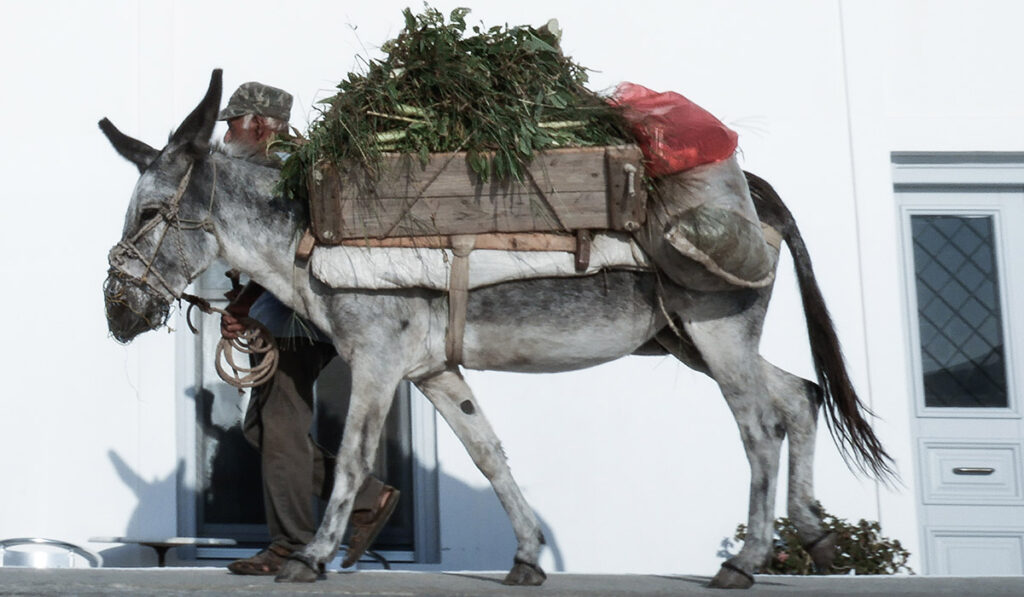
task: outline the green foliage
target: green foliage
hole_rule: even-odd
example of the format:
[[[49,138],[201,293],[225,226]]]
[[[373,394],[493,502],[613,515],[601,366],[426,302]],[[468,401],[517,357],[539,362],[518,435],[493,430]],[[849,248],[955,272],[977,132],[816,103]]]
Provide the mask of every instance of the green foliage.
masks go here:
[[[837,534],[836,557],[831,568],[827,570],[816,570],[810,555],[805,549],[795,527],[787,517],[780,517],[775,522],[775,538],[773,552],[768,562],[756,572],[763,574],[806,575],[837,575],[848,574],[852,571],[859,575],[889,575],[901,572],[914,573],[906,564],[910,554],[898,541],[881,536],[879,523],[862,519],[855,525],[823,511],[823,530]],[[733,539],[744,541],[747,534],[745,525],[740,524]]]
[[[279,148],[292,152],[282,171],[282,189],[289,197],[304,198],[307,179],[318,163],[356,160],[372,171],[382,152],[399,152],[418,156],[424,162],[431,152],[467,151],[469,167],[483,178],[518,179],[536,151],[558,147],[618,144],[629,138],[627,128],[615,109],[586,87],[586,70],[561,53],[556,36],[546,28],[519,26],[472,27],[472,35],[466,36],[468,8],[452,10],[447,23],[443,14],[427,5],[421,15],[404,10],[405,26],[397,37],[382,44],[384,59],[369,61],[364,73],[350,73],[337,87],[339,93],[323,101],[320,116],[311,126],[306,139],[284,140]]]

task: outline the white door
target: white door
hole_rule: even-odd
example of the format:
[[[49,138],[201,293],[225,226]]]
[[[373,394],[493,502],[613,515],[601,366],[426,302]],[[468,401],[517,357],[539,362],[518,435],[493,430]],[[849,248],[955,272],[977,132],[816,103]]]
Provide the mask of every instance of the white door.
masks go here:
[[[1001,162],[954,164],[940,162],[935,165],[896,165],[897,194],[902,216],[914,387],[916,469],[925,574],[949,575],[1024,575],[1024,488],[1022,484],[1022,401],[1024,386],[1024,185],[1011,179],[1022,172]]]

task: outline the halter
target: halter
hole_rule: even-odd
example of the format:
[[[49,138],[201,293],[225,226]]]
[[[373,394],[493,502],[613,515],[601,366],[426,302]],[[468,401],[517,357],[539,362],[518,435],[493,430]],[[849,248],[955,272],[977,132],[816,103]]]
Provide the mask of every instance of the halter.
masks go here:
[[[201,220],[183,220],[180,214],[182,198],[190,182],[195,162],[190,165],[170,200],[161,204],[158,211],[161,218],[151,218],[129,239],[121,239],[110,252],[108,259],[111,268],[127,278],[137,281],[150,293],[162,299],[164,291],[174,299],[182,300],[186,293],[174,289],[153,266],[169,230],[173,227],[176,231],[177,252],[186,276],[186,286],[194,277],[190,274],[191,268],[185,253],[182,235],[183,231],[203,229],[211,233],[216,233],[211,218],[215,196],[217,169],[214,163],[209,209],[205,218]],[[168,224],[162,232],[150,257],[146,259],[135,244],[162,222]],[[141,262],[145,267],[142,277],[137,277],[128,271],[124,265],[133,260]],[[159,287],[150,279],[155,279]]]
[[[190,331],[198,334],[198,329],[192,324],[191,315],[193,306],[206,314],[229,314],[225,310],[214,307],[205,299],[173,288],[153,266],[169,230],[173,227],[176,232],[177,253],[186,278],[186,287],[195,277],[190,273],[192,269],[185,252],[182,232],[201,229],[216,235],[212,219],[217,177],[216,163],[213,161],[213,178],[207,215],[201,220],[182,219],[180,214],[182,198],[190,182],[194,165],[192,161],[178,185],[174,195],[159,207],[160,218],[151,218],[129,239],[119,240],[108,256],[110,267],[121,275],[138,283],[149,294],[162,300],[164,291],[174,299],[190,303],[185,318]],[[239,389],[257,386],[269,380],[276,371],[278,358],[276,342],[265,326],[254,320],[243,318],[248,329],[234,339],[221,338],[214,356],[217,374],[227,383]],[[167,224],[148,259],[143,256],[137,245],[140,239],[153,230],[161,221]],[[235,361],[233,354],[234,350],[249,355],[262,353],[263,357],[254,367],[245,367]],[[128,271],[124,265],[134,259],[146,266],[141,277],[137,277]],[[228,373],[222,364],[222,359],[233,372]]]

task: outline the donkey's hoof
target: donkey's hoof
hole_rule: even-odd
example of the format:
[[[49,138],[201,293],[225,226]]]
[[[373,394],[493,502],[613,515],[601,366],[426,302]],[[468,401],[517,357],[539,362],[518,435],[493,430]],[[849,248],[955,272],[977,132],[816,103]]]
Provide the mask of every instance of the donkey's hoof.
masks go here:
[[[502,582],[506,585],[535,586],[539,586],[545,581],[547,577],[544,571],[538,566],[522,561],[516,561],[513,567]]]
[[[754,577],[737,566],[725,562],[715,576],[710,582],[708,586],[712,588],[735,589],[749,589],[754,583]]]
[[[836,555],[837,534],[833,532],[829,532],[806,546],[805,549],[811,557],[815,567],[816,571],[824,573],[831,569],[833,563]]]
[[[275,579],[276,582],[303,582],[310,583],[315,581],[321,577],[322,573],[319,569],[312,566],[307,562],[294,556],[290,556],[288,560],[283,564]]]

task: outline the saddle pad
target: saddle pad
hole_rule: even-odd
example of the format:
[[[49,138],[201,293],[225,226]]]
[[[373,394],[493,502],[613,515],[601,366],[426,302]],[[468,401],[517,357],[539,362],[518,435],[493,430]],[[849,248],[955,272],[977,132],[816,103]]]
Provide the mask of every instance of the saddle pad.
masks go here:
[[[316,246],[310,258],[309,265],[311,273],[320,281],[334,288],[353,288],[383,290],[418,287],[447,291],[452,260],[451,250],[442,249],[358,247],[354,246]],[[515,280],[545,277],[564,277],[588,275],[607,269],[651,270],[652,266],[643,252],[628,235],[617,233],[596,233],[592,240],[589,267],[580,273],[576,270],[574,253],[559,251],[529,251],[473,250],[469,256],[469,289]]]

